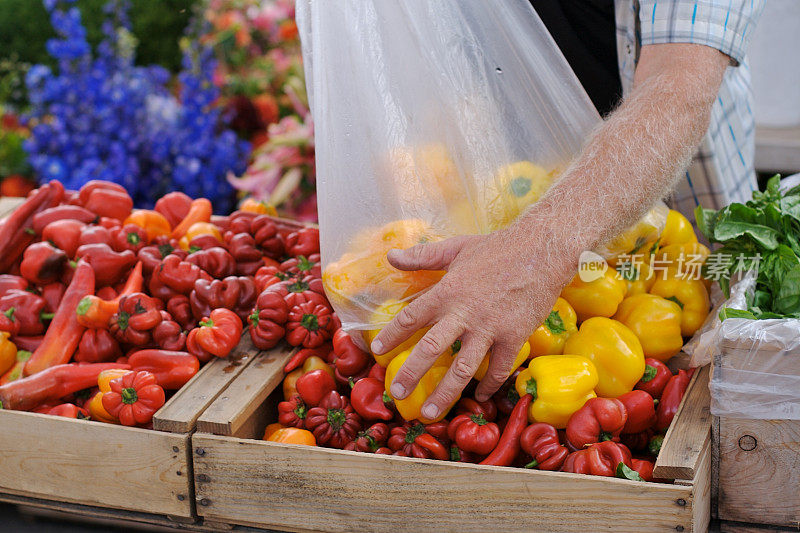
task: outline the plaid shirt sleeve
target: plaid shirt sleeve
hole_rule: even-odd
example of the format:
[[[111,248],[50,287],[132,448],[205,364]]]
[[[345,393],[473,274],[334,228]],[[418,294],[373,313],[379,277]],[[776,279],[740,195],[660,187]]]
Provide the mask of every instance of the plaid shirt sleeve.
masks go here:
[[[733,62],[737,65],[743,62],[750,39],[766,0],[641,0],[639,13],[641,32],[641,44],[686,43],[703,44],[719,50],[732,58]]]

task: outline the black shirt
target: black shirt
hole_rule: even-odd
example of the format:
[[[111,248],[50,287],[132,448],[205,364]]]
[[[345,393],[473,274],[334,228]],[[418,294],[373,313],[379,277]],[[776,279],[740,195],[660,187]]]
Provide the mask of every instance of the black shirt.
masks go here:
[[[617,59],[616,40],[616,30],[613,0],[530,0],[533,6],[557,44],[600,114],[605,115],[612,110],[620,99],[622,91]]]

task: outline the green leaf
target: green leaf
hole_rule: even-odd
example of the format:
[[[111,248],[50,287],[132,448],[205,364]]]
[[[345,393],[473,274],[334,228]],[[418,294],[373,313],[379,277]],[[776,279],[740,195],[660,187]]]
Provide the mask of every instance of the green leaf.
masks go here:
[[[723,321],[729,318],[743,318],[756,320],[756,317],[751,311],[735,309],[726,307],[723,307],[719,313],[719,317],[721,321]]]
[[[783,275],[781,281],[780,286],[776,292],[774,297],[772,309],[776,312],[786,314],[800,312],[800,265],[797,265]]]
[[[761,246],[769,250],[773,250],[778,246],[780,233],[774,229],[764,225],[733,220],[722,220],[717,222],[714,229],[714,236],[716,240],[723,242],[747,235],[754,241]]]
[[[617,466],[616,470],[615,477],[625,479],[636,481],[644,481],[639,474],[639,473],[632,469],[623,463],[621,461]]]
[[[713,240],[714,225],[719,211],[704,208],[698,205],[694,212],[695,218],[698,228],[703,235],[710,240]]]

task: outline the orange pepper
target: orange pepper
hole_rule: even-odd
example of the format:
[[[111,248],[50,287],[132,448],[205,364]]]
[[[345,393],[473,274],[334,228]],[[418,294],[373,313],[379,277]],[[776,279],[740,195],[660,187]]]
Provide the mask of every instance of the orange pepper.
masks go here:
[[[0,375],[3,375],[15,365],[17,360],[17,349],[15,344],[9,340],[10,334],[9,332],[2,331],[0,334]]]
[[[262,200],[258,200],[252,197],[248,197],[244,199],[239,207],[239,211],[252,212],[259,214],[264,214],[274,216],[278,215],[277,214],[276,208],[272,205]]]
[[[335,375],[332,367],[321,358],[317,356],[309,356],[302,366],[292,371],[285,376],[282,386],[283,388],[284,399],[288,401],[297,394],[296,383],[299,378],[305,374],[314,370],[322,369],[331,375],[335,380]]]
[[[98,386],[101,393],[107,393],[111,391],[110,382],[115,379],[119,378],[132,371],[131,370],[123,369],[109,369],[107,370],[103,370],[98,376]]]
[[[191,240],[202,235],[210,235],[220,242],[223,240],[221,232],[217,226],[209,222],[196,222],[189,228],[184,236],[179,239],[179,247],[184,250],[189,250]]]
[[[267,426],[265,430],[263,440],[266,440],[276,432],[286,427],[279,423],[272,423]]]
[[[200,222],[210,222],[211,216],[213,211],[211,202],[205,198],[200,198],[192,201],[189,211],[183,220],[172,230],[171,238],[179,239],[186,234],[193,224]]]
[[[94,394],[86,404],[85,407],[88,411],[92,420],[108,423],[119,424],[120,421],[107,412],[102,403],[103,392],[98,391],[98,392]]]
[[[316,446],[316,440],[313,434],[308,430],[291,427],[274,430],[269,436],[265,436],[265,440],[272,442],[276,442],[280,443],[289,444]]]
[[[142,228],[146,231],[149,242],[159,236],[166,235],[170,235],[171,227],[167,219],[159,212],[152,210],[139,209],[132,212],[123,222],[123,226],[126,224],[132,224]]]

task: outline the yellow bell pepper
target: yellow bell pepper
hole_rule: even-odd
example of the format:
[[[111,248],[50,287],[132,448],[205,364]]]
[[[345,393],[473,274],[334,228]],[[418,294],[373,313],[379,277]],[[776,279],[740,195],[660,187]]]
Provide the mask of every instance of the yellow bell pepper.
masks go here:
[[[98,390],[90,399],[86,404],[85,407],[89,413],[92,420],[114,424],[119,424],[119,420],[108,412],[102,404],[102,397],[104,393]]]
[[[674,302],[681,307],[681,332],[684,337],[692,336],[703,324],[709,312],[710,303],[709,296],[703,281],[694,279],[684,279],[671,276],[666,279],[658,279],[650,290],[651,294],[657,295]]]
[[[668,209],[661,201],[636,223],[624,232],[595,250],[612,265],[616,264],[620,258],[641,254],[647,256],[655,247],[668,214]]]
[[[619,274],[625,281],[627,287],[626,298],[634,295],[647,293],[655,282],[655,277],[648,263],[644,261],[625,261],[617,264],[616,269]]]
[[[507,374],[510,375],[529,358],[531,350],[530,344],[526,341],[516,356],[512,370]],[[489,366],[491,351],[484,358],[480,366],[474,376],[478,381],[482,380],[484,378]]]
[[[609,268],[602,276],[590,282],[583,282],[577,274],[562,291],[561,296],[572,306],[581,322],[593,316],[612,317],[626,294],[627,288],[626,283],[613,268]]]
[[[388,300],[375,310],[370,319],[370,324],[386,324],[392,320],[409,302],[394,300]],[[409,350],[428,332],[430,328],[423,328],[409,338],[391,351],[381,355],[373,354],[376,362],[386,368],[392,360],[404,351]],[[364,337],[368,348],[381,329],[364,330]]]
[[[415,388],[406,398],[398,400],[391,395],[390,387],[399,370],[408,358],[412,350],[408,349],[393,358],[386,369],[385,384],[386,393],[394,400],[395,406],[402,417],[408,421],[417,419],[426,424],[440,420],[445,417],[455,402],[446,409],[435,419],[428,419],[422,416],[421,411],[422,406],[438,385],[447,372],[454,359],[452,349],[446,352],[435,361],[433,365],[422,377]]]
[[[665,226],[660,237],[660,245],[664,247],[673,245],[693,242],[697,242],[697,238],[690,222],[684,215],[677,211],[670,209],[667,216]]]
[[[575,311],[569,303],[563,298],[558,298],[551,312],[545,320],[533,333],[529,338],[531,357],[562,354],[565,342],[568,337],[577,331],[577,316]]]
[[[565,345],[565,353],[581,355],[591,360],[597,369],[599,380],[595,390],[599,396],[615,398],[630,391],[643,375],[645,368],[644,356],[641,344],[634,332],[618,321],[602,317],[594,317],[585,321],[577,332],[568,339]]]
[[[493,231],[507,226],[517,218],[527,207],[536,202],[552,183],[552,176],[544,168],[529,161],[519,161],[503,167],[498,171],[489,187],[486,198],[488,198],[487,208],[489,221],[489,229]]]
[[[520,372],[515,381],[515,388],[520,397],[530,393],[534,398],[529,408],[528,417],[530,422],[542,422],[550,424],[560,429],[565,427],[570,416],[579,409],[590,399],[596,397],[594,390],[598,382],[598,372],[593,363],[585,357],[565,354],[566,355],[547,355],[533,358],[527,368]]]
[[[653,266],[656,278],[661,279],[672,275],[686,278],[701,279],[702,275],[701,270],[703,264],[710,253],[709,249],[701,243],[695,242],[688,242],[686,243],[669,245],[659,249],[655,256]]]
[[[10,332],[1,331],[0,334],[0,377],[4,374],[16,364],[17,360],[17,349],[15,344],[10,339]]]
[[[639,294],[625,298],[620,306],[614,318],[629,328],[639,339],[645,357],[651,357],[665,362],[675,355],[681,350],[683,343],[681,332],[681,308],[674,302],[652,294]]]

